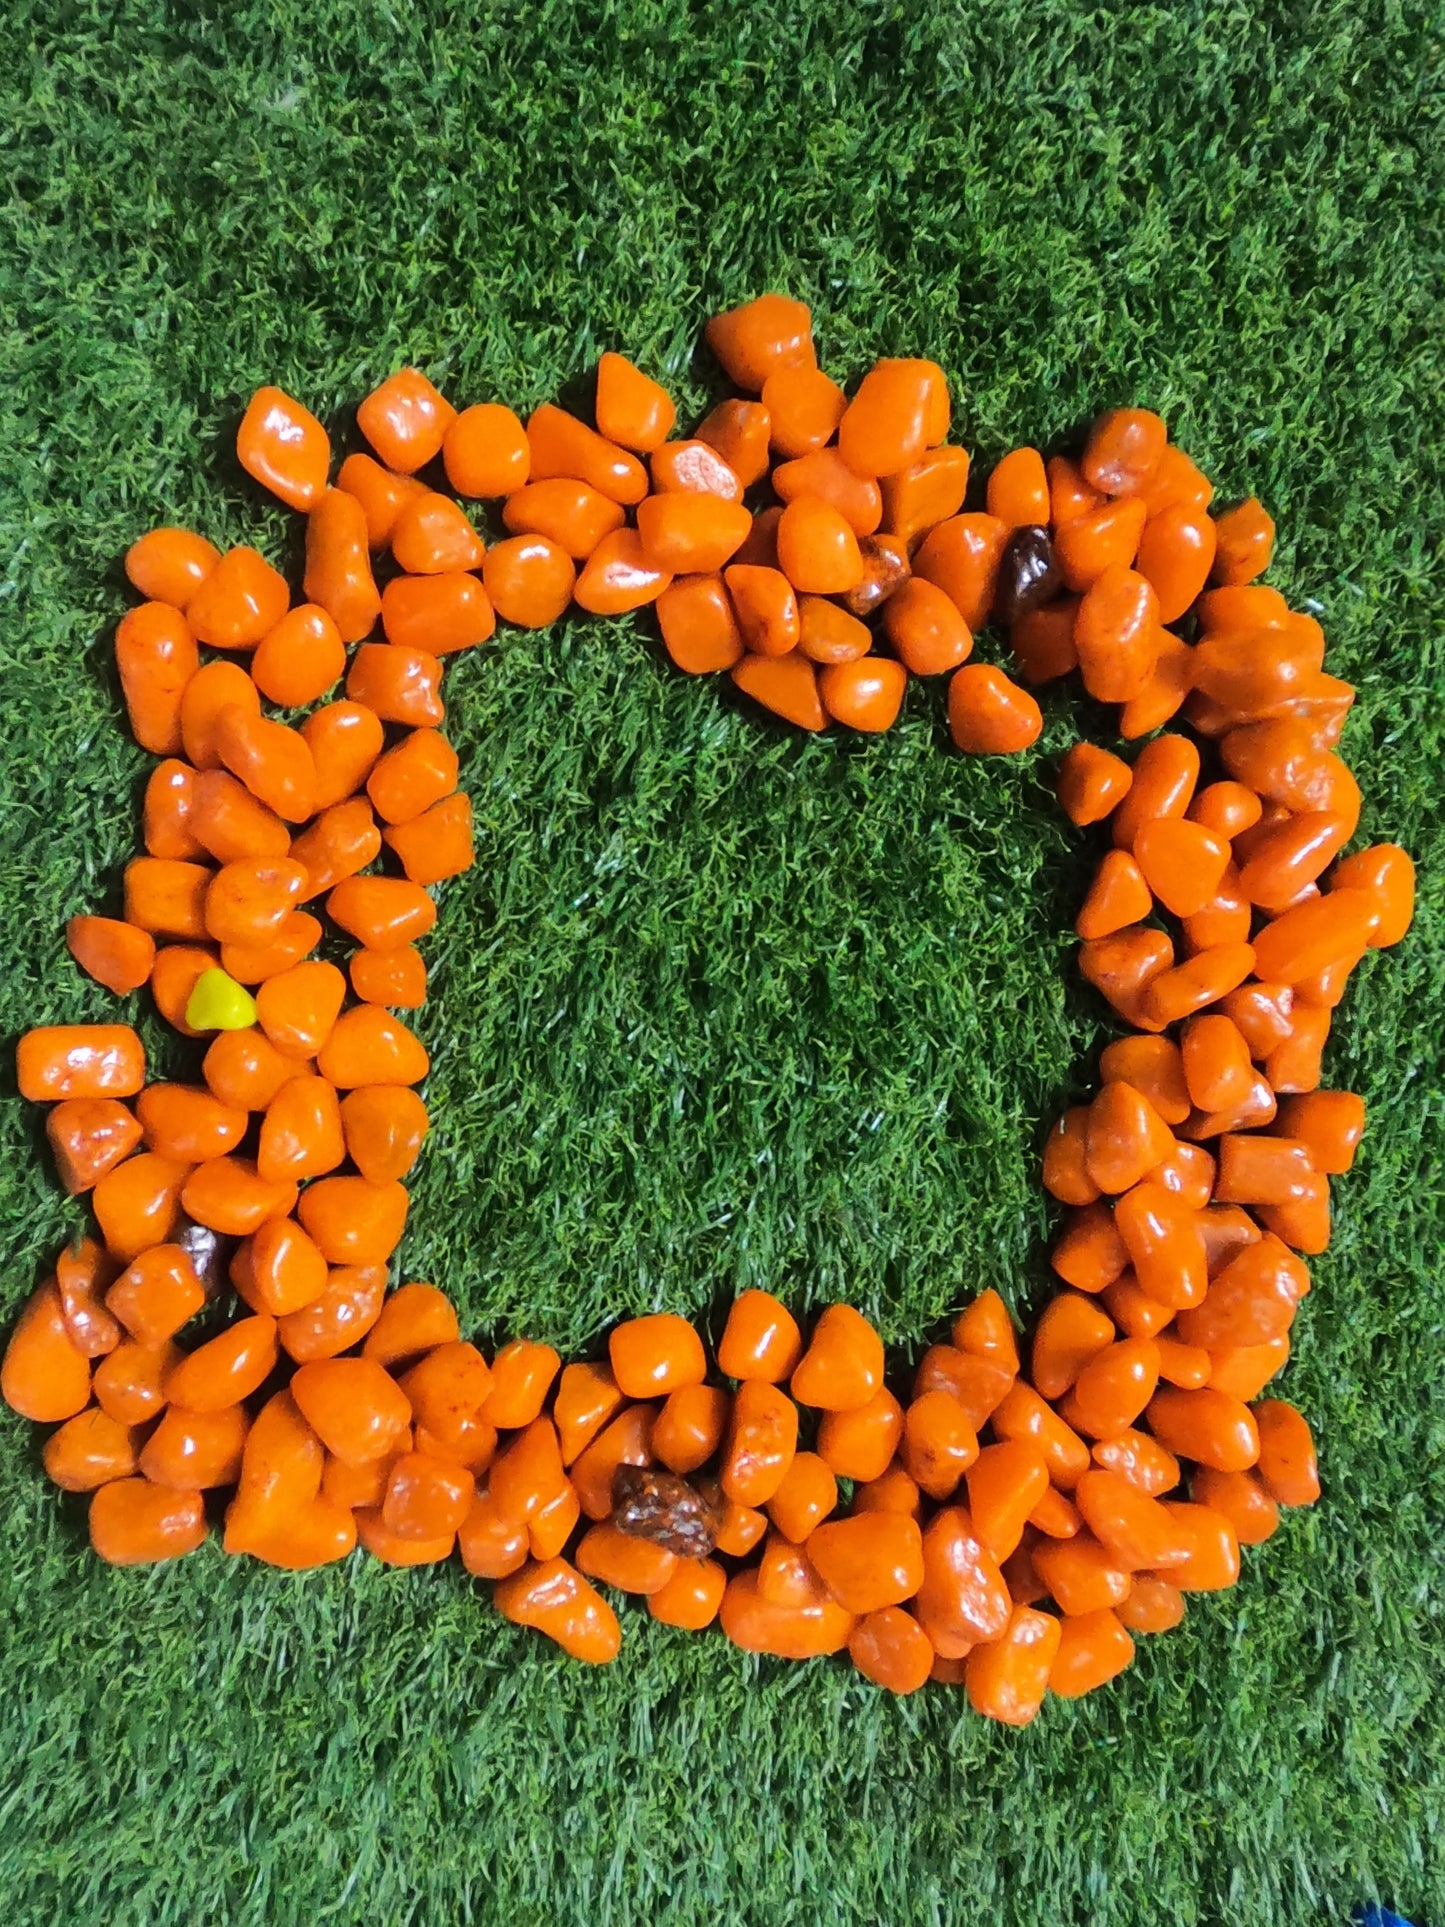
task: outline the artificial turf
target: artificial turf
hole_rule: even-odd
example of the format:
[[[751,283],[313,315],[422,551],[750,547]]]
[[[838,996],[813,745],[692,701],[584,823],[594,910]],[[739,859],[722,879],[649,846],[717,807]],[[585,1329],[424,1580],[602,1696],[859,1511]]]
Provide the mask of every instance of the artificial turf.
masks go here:
[[[1438,9],[1381,2],[1079,8],[1054,0],[945,5],[391,7],[277,1],[212,10],[13,0],[0,19],[0,549],[0,1029],[108,1015],[112,1003],[65,958],[63,918],[116,903],[146,760],[124,736],[109,650],[126,544],[161,521],[296,556],[295,530],[244,481],[229,450],[244,397],[275,379],[342,428],[358,395],[404,360],[421,364],[457,399],[574,397],[600,349],[617,346],[669,381],[691,421],[717,387],[698,336],[709,311],[776,285],[811,301],[826,365],[851,379],[880,351],[937,357],[980,471],[1017,440],[1059,446],[1102,404],[1156,405],[1227,498],[1256,490],[1280,520],[1276,583],[1323,614],[1334,669],[1360,686],[1344,745],[1366,789],[1362,838],[1398,837],[1422,865],[1414,934],[1358,971],[1327,1056],[1328,1081],[1363,1091],[1372,1119],[1282,1385],[1316,1424],[1325,1494],[1110,1689],[1015,1734],[973,1719],[954,1689],[892,1702],[839,1663],[762,1663],[626,1611],[623,1657],[599,1676],[502,1623],[460,1569],[282,1575],[208,1549],[175,1568],[112,1572],[89,1556],[81,1508],[45,1486],[33,1427],[0,1422],[0,1895],[6,1927],[276,1922],[1325,1923],[1376,1894],[1425,1919],[1445,1919],[1442,1663],[1442,730],[1442,106]],[[984,1283],[1027,1313],[1045,1288],[1038,1143],[1109,1028],[1069,961],[1086,855],[1049,797],[1061,748],[1103,720],[1054,690],[1037,751],[1000,763],[950,754],[937,690],[916,687],[888,738],[800,741],[666,666],[647,618],[506,634],[448,672],[446,700],[478,819],[478,866],[446,889],[426,1013],[434,1119],[401,1269],[442,1282],[486,1341],[524,1329],[577,1353],[626,1310],[716,1311],[742,1284],[775,1287],[801,1308],[842,1293],[877,1317],[900,1360]],[[59,1196],[35,1117],[7,1085],[0,1116],[0,1234],[7,1322],[80,1214]]]

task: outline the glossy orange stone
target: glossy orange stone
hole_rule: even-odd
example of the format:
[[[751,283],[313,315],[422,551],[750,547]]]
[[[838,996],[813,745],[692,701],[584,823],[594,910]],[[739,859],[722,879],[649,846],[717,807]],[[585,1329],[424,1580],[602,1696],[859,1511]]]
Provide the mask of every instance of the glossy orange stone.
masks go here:
[[[360,1343],[373,1328],[382,1311],[387,1283],[385,1266],[330,1268],[325,1291],[302,1307],[277,1320],[280,1346],[297,1363],[334,1357]]]
[[[115,1565],[156,1563],[194,1551],[206,1537],[206,1520],[200,1493],[172,1491],[139,1478],[126,1478],[102,1485],[90,1500],[89,1531],[92,1548],[102,1560]]]
[[[279,1348],[276,1320],[265,1313],[241,1319],[176,1362],[166,1378],[165,1392],[170,1403],[195,1412],[214,1412],[243,1401],[259,1388],[276,1364]]]
[[[1050,1669],[1048,1691],[1065,1698],[1079,1697],[1105,1684],[1132,1663],[1135,1649],[1131,1636],[1113,1610],[1107,1609],[1061,1621],[1060,1641]]]
[[[121,1424],[93,1405],[62,1424],[47,1440],[42,1455],[47,1476],[64,1491],[89,1492],[104,1484],[133,1475],[137,1466],[137,1435],[134,1429]]]
[[[1230,586],[1250,583],[1267,568],[1272,557],[1275,532],[1275,523],[1255,497],[1250,498],[1216,519],[1217,548],[1210,579],[1216,584]]]
[[[1055,1617],[1021,1604],[1014,1607],[1007,1628],[997,1640],[977,1644],[965,1659],[965,1686],[973,1709],[982,1715],[1012,1726],[1026,1726],[1036,1717],[1043,1704],[1062,1637],[1061,1622]]]
[[[753,394],[760,393],[769,376],[781,368],[815,365],[810,309],[804,304],[782,294],[769,293],[708,320],[705,339],[733,384]]]
[[[193,595],[220,562],[220,553],[210,541],[188,530],[170,526],[148,532],[129,547],[124,563],[127,579],[143,598],[167,604],[183,612]]]
[[[236,453],[241,466],[256,480],[292,508],[306,512],[315,504],[325,487],[330,460],[330,440],[318,419],[277,386],[263,386],[254,393],[237,432]]]
[[[90,1189],[136,1148],[141,1138],[141,1126],[128,1107],[115,1098],[70,1098],[55,1105],[46,1117],[46,1130],[61,1181],[69,1195],[76,1196]]]
[[[475,498],[492,499],[510,495],[527,485],[530,472],[530,448],[522,422],[510,408],[498,403],[481,403],[463,410],[446,427],[442,447],[443,460],[449,482],[458,494]]]
[[[1034,699],[991,665],[967,664],[953,675],[949,685],[948,710],[950,733],[957,748],[970,754],[1014,754],[1030,746],[1042,732],[1042,713]]]
[[[301,725],[301,734],[312,753],[315,776],[314,806],[319,811],[359,791],[384,746],[384,732],[380,717],[364,704],[347,700],[331,703],[313,712]]]
[[[1315,1447],[1308,1423],[1294,1406],[1282,1400],[1267,1400],[1252,1408],[1259,1439],[1258,1475],[1266,1491],[1277,1503],[1291,1507],[1312,1504],[1319,1497],[1320,1488]]]
[[[430,461],[441,451],[446,434],[457,413],[422,372],[407,367],[390,376],[364,399],[357,409],[357,424],[385,467],[409,476]]]
[[[301,1413],[328,1450],[347,1464],[364,1464],[387,1455],[411,1422],[412,1406],[406,1394],[379,1364],[367,1358],[335,1358],[301,1364],[292,1379],[290,1390]]]
[[[442,667],[440,660],[424,651],[388,644],[364,643],[353,658],[346,684],[348,698],[373,710],[381,721],[416,727],[438,727],[445,719],[445,707],[440,694]]]
[[[760,1379],[745,1380],[735,1398],[719,1476],[724,1495],[739,1504],[755,1508],[766,1504],[777,1491],[797,1449],[798,1410],[793,1401],[772,1384]]]
[[[244,1406],[235,1405],[210,1413],[192,1413],[175,1406],[165,1412],[140,1453],[139,1468],[143,1475],[154,1484],[175,1490],[198,1492],[233,1483],[240,1476],[243,1450],[251,1421]]]
[[[838,509],[815,496],[800,496],[786,506],[777,527],[778,566],[796,591],[821,595],[845,594],[856,586],[863,576],[863,562],[856,535]]]
[[[893,475],[918,461],[927,449],[946,438],[951,408],[943,371],[934,363],[922,360],[884,360],[873,365],[844,411],[838,426],[838,450],[849,467],[863,476]]]
[[[1081,827],[1104,820],[1125,797],[1132,782],[1132,769],[1122,759],[1092,743],[1082,742],[1073,746],[1061,760],[1057,781],[1057,792],[1061,806],[1072,822]]]
[[[410,476],[393,473],[365,453],[357,452],[347,457],[337,474],[335,487],[355,497],[364,512],[369,547],[377,551],[386,549],[401,509],[424,485]]]
[[[341,1103],[341,1120],[347,1151],[363,1176],[378,1185],[405,1177],[414,1164],[430,1125],[426,1106],[416,1093],[403,1087],[377,1085],[349,1091]]]

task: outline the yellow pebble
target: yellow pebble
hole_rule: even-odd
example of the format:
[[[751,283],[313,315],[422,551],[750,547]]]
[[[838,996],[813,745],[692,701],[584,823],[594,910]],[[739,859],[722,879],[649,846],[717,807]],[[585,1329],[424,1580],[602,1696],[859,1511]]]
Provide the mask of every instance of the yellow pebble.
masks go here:
[[[199,1031],[244,1029],[256,1024],[258,1015],[256,1003],[247,990],[222,969],[210,967],[197,979],[186,1006],[185,1021],[193,1029]]]

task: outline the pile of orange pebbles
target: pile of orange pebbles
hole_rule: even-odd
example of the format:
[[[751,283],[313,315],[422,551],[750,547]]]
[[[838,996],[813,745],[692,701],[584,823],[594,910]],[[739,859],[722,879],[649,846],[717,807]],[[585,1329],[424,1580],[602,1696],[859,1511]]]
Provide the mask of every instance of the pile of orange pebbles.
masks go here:
[[[142,601],[120,621],[115,648],[134,737],[159,759],[144,797],[144,853],[126,868],[124,918],[76,917],[66,933],[76,962],[119,996],[148,984],[161,1015],[204,1047],[197,1083],[149,1083],[138,1036],[124,1024],[35,1029],[18,1046],[19,1089],[43,1104],[61,1181],[93,1202],[96,1233],[65,1250],[20,1317],[2,1367],[8,1404],[53,1430],[43,1460],[58,1486],[87,1494],[94,1550],[121,1565],[191,1553],[207,1535],[207,1494],[225,1488],[224,1549],[295,1569],[367,1552],[396,1566],[461,1558],[506,1616],[599,1663],[621,1642],[609,1590],[645,1596],[653,1618],[787,1658],[846,1651],[864,1676],[896,1692],[960,1682],[979,1713],[1016,1725],[1115,1676],[1140,1635],[1178,1624],[1188,1593],[1231,1586],[1241,1554],[1319,1492],[1311,1431],[1293,1405],[1260,1396],[1289,1357],[1289,1330],[1330,1232],[1329,1179],[1348,1170],[1365,1123],[1359,1097],[1319,1089],[1321,1052],[1353,966],[1409,927],[1414,870],[1394,845],[1346,856],[1361,793],[1336,748],[1354,691],[1324,671],[1321,627],[1262,585],[1274,528],[1257,501],[1211,517],[1211,485],[1147,410],[1102,415],[1077,460],[1019,448],[991,472],[983,512],[962,512],[969,476],[942,371],[930,361],[880,361],[849,398],[817,365],[807,307],[769,294],[708,324],[710,346],[739,391],[681,440],[667,392],[619,354],[601,358],[593,428],[549,403],[524,422],[496,402],[457,411],[420,372],[394,374],[357,411],[369,452],[333,462],[322,424],[275,387],[255,395],[237,436],[243,467],[307,519],[303,603],[262,555],[168,527],[135,543],[126,570]],[[753,700],[802,728],[888,729],[910,676],[947,675],[951,734],[965,752],[1018,751],[1040,733],[1036,686],[1074,671],[1144,747],[1132,762],[1085,742],[1063,757],[1058,795],[1075,825],[1105,825],[1106,847],[1077,919],[1081,968],[1128,1029],[1102,1052],[1100,1094],[1063,1116],[1044,1149],[1043,1184],[1068,1212],[1051,1261],[1065,1288],[1041,1312],[1025,1364],[1000,1293],[982,1291],[896,1394],[878,1333],[849,1305],[829,1305],[807,1333],[770,1293],[743,1293],[710,1360],[694,1325],[667,1312],[620,1324],[602,1361],[565,1365],[549,1345],[518,1339],[487,1360],[432,1283],[388,1284],[426,1129],[426,1048],[398,1014],[423,1005],[434,887],[472,863],[470,811],[443,726],[443,663],[508,624],[545,627],[572,605],[605,614],[655,603],[666,651],[687,672],[726,671]],[[1020,681],[966,659],[989,622],[1006,630]],[[488,547],[457,497],[499,501],[507,536]],[[353,943],[346,971],[315,953],[338,934]],[[1181,712],[1193,733],[1152,734]]]

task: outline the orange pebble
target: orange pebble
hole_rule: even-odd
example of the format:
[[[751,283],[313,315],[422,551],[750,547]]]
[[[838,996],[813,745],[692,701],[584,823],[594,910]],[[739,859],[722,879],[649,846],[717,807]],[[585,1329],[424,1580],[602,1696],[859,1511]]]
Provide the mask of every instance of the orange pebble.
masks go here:
[[[976,634],[990,618],[1003,552],[1013,531],[993,515],[970,513],[952,517],[930,530],[913,559],[913,573],[943,590],[957,608],[971,634]]]
[[[284,1057],[259,1029],[217,1033],[203,1061],[203,1074],[210,1092],[224,1104],[246,1111],[265,1111],[283,1084],[290,1078],[305,1074],[305,1065],[294,1057]]]
[[[511,409],[497,403],[482,403],[461,411],[446,426],[442,446],[443,461],[449,482],[458,494],[483,500],[509,496],[527,484],[530,471],[530,449],[524,426]]]
[[[905,668],[915,675],[943,674],[963,663],[972,651],[974,637],[952,599],[935,584],[920,577],[910,577],[883,604],[883,628]]]
[[[532,483],[508,497],[501,514],[505,527],[515,535],[537,535],[549,539],[575,561],[582,561],[591,555],[603,538],[623,526],[625,515],[621,506],[585,483],[565,477]]]
[[[880,480],[883,523],[888,532],[902,539],[911,548],[930,530],[958,515],[966,494],[970,463],[968,452],[962,448],[945,446],[928,450],[918,461]]]
[[[865,623],[826,597],[806,595],[798,600],[799,627],[798,646],[803,656],[820,665],[851,665],[867,654],[872,645],[872,635]],[[818,688],[823,689],[825,678],[820,676]],[[899,664],[889,664],[889,670],[898,670]],[[874,668],[879,660],[875,657],[872,661]],[[846,702],[846,683],[842,692]]]
[[[163,1415],[139,1455],[139,1470],[153,1484],[174,1490],[198,1492],[234,1483],[240,1474],[243,1450],[250,1422],[245,1406],[235,1405],[210,1413],[190,1413],[174,1407]]]
[[[408,367],[392,375],[362,401],[357,410],[357,424],[385,467],[408,476],[431,461],[442,449],[444,439],[457,413],[424,375]]]
[[[569,1466],[616,1415],[625,1401],[607,1364],[582,1363],[566,1366],[562,1371],[553,1408],[564,1464]]]
[[[954,743],[962,752],[976,754],[1014,754],[1035,742],[1042,731],[1042,714],[1036,701],[992,665],[967,664],[951,677],[948,695],[949,728]]]
[[[1007,1558],[1018,1545],[1029,1517],[1049,1486],[1049,1467],[1041,1451],[1031,1440],[1006,1439],[983,1449],[965,1474],[974,1529],[983,1548],[997,1563]]]
[[[739,492],[759,480],[768,471],[771,424],[767,409],[760,404],[739,400],[725,400],[717,405],[697,428],[697,439],[715,451],[739,485]],[[666,486],[657,479],[657,466],[654,458],[653,470],[655,486]]]
[[[351,1090],[341,1102],[341,1120],[348,1153],[363,1176],[378,1184],[404,1177],[413,1166],[430,1125],[425,1104],[415,1092],[403,1086],[374,1085]]]
[[[1026,1726],[1037,1716],[1049,1686],[1063,1633],[1060,1620],[1026,1605],[1015,1605],[1005,1632],[996,1640],[979,1644],[966,1656],[965,1683],[971,1706],[982,1715],[1012,1726]]]
[[[404,648],[419,650],[440,657],[472,648],[489,639],[495,630],[495,615],[484,584],[462,568],[415,576],[397,576],[384,587],[381,600],[381,619],[388,641]]]
[[[707,1366],[701,1340],[691,1322],[675,1314],[660,1313],[628,1320],[614,1329],[609,1339],[609,1354],[615,1380],[625,1397],[637,1399],[664,1396],[682,1386],[702,1383]]]
[[[578,577],[573,595],[579,606],[591,613],[607,615],[623,614],[657,600],[671,582],[671,571],[648,552],[637,529],[622,528],[601,540]]]
[[[529,1425],[539,1416],[560,1366],[559,1356],[551,1346],[534,1341],[515,1340],[502,1348],[493,1359],[491,1388],[482,1411],[483,1419],[500,1429],[518,1429]]]
[[[523,534],[498,542],[489,549],[482,567],[485,591],[497,613],[516,627],[539,628],[548,626],[563,613],[571,599],[577,573],[567,551],[547,534]]]
[[[711,1624],[720,1609],[727,1582],[725,1570],[714,1561],[678,1558],[673,1576],[648,1597],[649,1612],[653,1618],[663,1623],[688,1630],[700,1630]]]
[[[747,391],[759,394],[770,375],[781,368],[815,365],[810,309],[804,304],[781,294],[769,293],[710,319],[705,330],[707,342],[733,384]]]
[[[1128,793],[1134,774],[1124,760],[1090,742],[1078,742],[1065,755],[1058,772],[1058,796],[1068,820],[1082,828],[1091,823],[1102,823]]]
[[[658,599],[658,619],[664,643],[673,662],[688,674],[703,674],[729,668],[743,655],[744,642],[722,576],[713,573],[688,576],[670,584]]]
[[[1054,1400],[1063,1397],[1072,1387],[1081,1370],[1115,1340],[1113,1322],[1088,1298],[1068,1291],[1055,1297],[1046,1307],[1036,1327],[1031,1358],[1031,1374],[1035,1388],[1047,1399]]]
[[[127,864],[124,876],[125,921],[153,934],[184,938],[204,938],[206,933],[204,904],[213,873],[203,865],[140,856]]]
[[[171,1367],[164,1390],[170,1403],[195,1412],[212,1412],[239,1403],[257,1390],[274,1368],[279,1350],[276,1320],[264,1313],[242,1319],[180,1359]]]
[[[898,716],[906,686],[906,672],[902,664],[885,657],[869,655],[853,661],[835,662],[822,669],[818,682],[819,692],[824,708],[833,719],[863,733],[881,733],[890,728]]]
[[[863,563],[856,536],[838,510],[816,497],[803,496],[786,505],[777,532],[779,567],[796,591],[821,595],[844,594],[855,587],[863,575]]]
[[[139,538],[128,550],[124,561],[127,578],[143,598],[167,604],[183,612],[193,595],[220,562],[220,552],[205,538],[179,527],[162,527]]]
[[[137,1442],[134,1430],[117,1422],[94,1405],[66,1421],[47,1439],[42,1456],[47,1476],[64,1491],[89,1492],[106,1483],[131,1476],[137,1468]]]
[[[651,1404],[628,1405],[580,1451],[571,1467],[571,1477],[583,1514],[596,1521],[607,1517],[613,1510],[615,1474],[620,1465],[648,1465],[652,1463],[651,1436],[658,1408]]]
[[[544,1632],[573,1657],[591,1664],[605,1664],[615,1657],[620,1647],[621,1633],[614,1611],[582,1575],[561,1556],[530,1564],[496,1585],[492,1600],[503,1617]]]
[[[748,652],[729,671],[736,686],[765,708],[799,727],[812,731],[823,730],[827,721],[819,692],[817,673],[810,661],[796,651],[774,660]]]
[[[482,1490],[477,1495],[458,1532],[458,1545],[464,1566],[475,1577],[499,1580],[519,1570],[528,1559],[529,1537],[527,1526],[508,1518],[500,1511],[488,1490]]]
[[[107,1249],[126,1264],[153,1245],[167,1241],[180,1218],[182,1189],[189,1176],[189,1166],[144,1151],[118,1165],[99,1180],[92,1193],[92,1204]]]
[[[296,1184],[262,1179],[252,1159],[222,1155],[196,1167],[184,1181],[180,1197],[185,1212],[195,1221],[225,1236],[246,1237],[269,1219],[287,1215],[296,1203]]]
[[[305,961],[261,984],[256,997],[260,1025],[268,1040],[283,1057],[302,1059],[316,1056],[331,1034],[346,993],[346,979],[334,965],[320,960]]]
[[[881,491],[875,481],[859,476],[845,463],[836,449],[829,447],[778,465],[770,478],[773,491],[786,507],[805,499],[836,512],[859,542],[878,531],[882,513]],[[868,570],[860,565],[860,570],[845,594],[851,594],[864,584]],[[744,556],[740,551],[740,559],[775,561],[775,556],[762,557]]]
[[[1148,486],[1160,464],[1167,444],[1167,429],[1161,418],[1150,410],[1132,408],[1119,408],[1102,413],[1092,424],[1080,466],[1084,478],[1091,487],[1113,496],[1138,494]]]
[[[90,1399],[91,1377],[90,1362],[70,1337],[56,1281],[50,1278],[30,1297],[10,1337],[0,1372],[0,1396],[20,1416],[47,1423],[69,1419],[83,1410]]]
[[[670,433],[676,417],[675,405],[665,390],[619,353],[607,352],[602,355],[598,366],[595,409],[598,430],[607,440],[640,453],[649,453],[660,445]]]
[[[1149,516],[1139,543],[1136,559],[1137,571],[1151,584],[1157,597],[1160,622],[1174,623],[1187,612],[1207,583],[1216,555],[1216,527],[1200,504],[1174,503]]]
[[[241,466],[258,482],[295,510],[309,511],[325,489],[330,460],[330,443],[324,427],[310,412],[276,386],[263,386],[254,393],[237,432],[236,453]]]
[[[405,503],[425,486],[410,476],[394,474],[363,452],[351,454],[343,463],[337,475],[336,488],[357,498],[365,515],[368,545],[373,550],[383,550],[388,546],[395,523]]]
[[[608,498],[627,507],[641,502],[647,493],[647,474],[637,458],[550,402],[536,409],[528,419],[526,432],[530,453],[530,480],[534,482],[560,477],[583,481]]]
[[[425,652],[390,644],[364,643],[354,656],[346,683],[348,698],[373,710],[381,721],[417,727],[437,727],[444,721],[445,707],[440,694],[442,671],[441,660]]]
[[[810,1344],[791,1376],[790,1388],[797,1402],[831,1412],[846,1412],[865,1405],[882,1387],[884,1362],[882,1341],[870,1323],[852,1307],[836,1303],[826,1308],[816,1323]]]
[[[945,440],[951,411],[944,371],[931,361],[915,359],[883,359],[868,372],[843,413],[838,428],[839,454],[855,473],[865,476],[893,475],[918,461],[927,449]]]
[[[1060,1697],[1071,1698],[1081,1696],[1108,1682],[1133,1662],[1134,1650],[1133,1640],[1113,1610],[1106,1609],[1061,1621],[1060,1641],[1049,1674],[1048,1689]]]
[[[392,530],[392,551],[398,565],[411,575],[432,576],[480,568],[486,547],[462,508],[445,495],[424,490],[406,500]]]
[[[129,1109],[116,1098],[78,1098],[61,1101],[47,1114],[46,1130],[61,1181],[69,1195],[78,1195],[89,1189],[132,1152],[140,1141],[141,1127]]]
[[[388,1455],[411,1421],[412,1408],[406,1395],[377,1362],[364,1358],[335,1358],[301,1364],[292,1378],[290,1389],[296,1405],[328,1451],[347,1464],[362,1465]]]
[[[201,855],[203,849],[194,835],[191,822],[197,777],[189,765],[173,758],[166,758],[153,770],[147,783],[143,803],[143,842],[148,855],[173,859],[185,859]]]
[[[798,1406],[775,1386],[762,1380],[744,1381],[734,1400],[732,1417],[724,1447],[720,1481],[724,1495],[742,1506],[762,1507],[776,1493],[797,1449]]]
[[[386,1291],[386,1267],[332,1267],[325,1290],[305,1306],[277,1320],[280,1345],[297,1364],[336,1356],[362,1341],[381,1314]]]
[[[217,757],[261,803],[290,824],[304,823],[315,810],[316,772],[310,748],[299,731],[253,714],[239,704],[223,708],[216,718],[214,738]]]
[[[349,962],[349,973],[353,991],[361,1001],[397,1009],[419,1009],[426,1001],[428,975],[425,961],[414,946],[404,945],[383,951],[361,949],[354,953]]]
[[[92,1496],[89,1512],[89,1531],[92,1548],[100,1558],[113,1565],[155,1563],[193,1552],[206,1537],[206,1519],[202,1500],[198,1492],[176,1492],[139,1478],[125,1478],[101,1486]]]
[[[1314,1442],[1307,1421],[1295,1407],[1282,1400],[1267,1400],[1252,1408],[1259,1439],[1258,1473],[1265,1489],[1276,1502],[1289,1507],[1312,1504],[1319,1496],[1320,1488]]]
[[[106,1306],[140,1345],[153,1349],[162,1348],[205,1303],[206,1293],[188,1253],[178,1244],[159,1244],[139,1255],[111,1284],[106,1294]]]
[[[127,612],[117,627],[115,642],[116,661],[132,734],[140,745],[156,754],[172,755],[182,748],[181,710],[184,690],[199,666],[196,643],[185,617],[177,610],[161,602],[149,602]]]
[[[1218,518],[1215,524],[1217,547],[1209,579],[1217,585],[1233,586],[1251,583],[1268,567],[1272,556],[1275,533],[1275,523],[1255,497],[1251,497]]]
[[[220,715],[233,706],[259,718],[261,703],[260,693],[250,676],[237,664],[225,661],[213,661],[203,664],[191,678],[182,694],[180,713],[183,751],[187,760],[197,771],[220,767],[221,759],[217,742],[217,727]]]
[[[127,995],[148,980],[155,956],[155,944],[150,934],[128,923],[110,918],[79,916],[70,919],[66,926],[67,947],[76,961],[87,974],[117,995]]]
[[[384,746],[384,732],[381,720],[373,710],[353,701],[339,701],[315,711],[301,724],[302,735],[312,753],[316,780],[314,806],[320,811],[356,793],[362,786]]]
[[[242,546],[229,549],[187,602],[186,620],[197,641],[222,650],[247,651],[254,648],[284,615],[289,603],[289,590],[284,577],[253,548]]]

